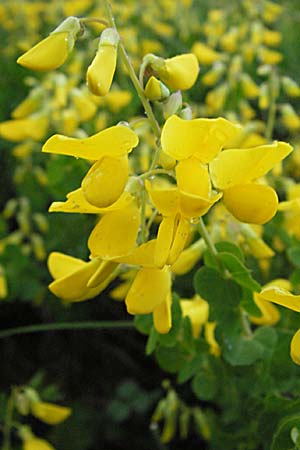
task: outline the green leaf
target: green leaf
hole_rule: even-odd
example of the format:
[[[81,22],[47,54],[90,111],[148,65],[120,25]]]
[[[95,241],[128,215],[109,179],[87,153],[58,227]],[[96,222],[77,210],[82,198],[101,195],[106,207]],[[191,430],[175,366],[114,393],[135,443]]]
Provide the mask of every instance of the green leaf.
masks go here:
[[[181,384],[189,380],[199,369],[203,361],[204,356],[201,352],[201,354],[197,354],[193,359],[189,360],[186,361],[179,373],[178,376],[177,380],[179,384]]]
[[[172,305],[171,309],[172,317],[172,327],[168,333],[159,335],[159,343],[163,346],[167,347],[171,347],[175,345],[177,341],[177,336],[181,328],[182,312],[180,307],[179,298],[176,294],[173,294],[172,299]]]
[[[134,324],[138,331],[143,334],[148,335],[150,334],[153,323],[153,321],[152,314],[145,314],[143,315],[136,315],[134,318]]]
[[[159,334],[154,327],[155,326],[152,326],[149,337],[148,338],[146,346],[146,355],[150,355],[156,348],[159,341]]]
[[[300,268],[300,246],[296,246],[288,249],[287,252],[288,257],[291,262],[295,267]]]
[[[219,272],[214,269],[207,267],[203,267],[196,272],[194,279],[194,284],[196,292],[209,303],[210,309],[210,314],[209,316],[210,320],[220,322],[220,326],[232,328],[232,321],[242,296],[242,291],[240,286],[234,281],[230,279],[224,279]]]
[[[254,301],[253,297],[253,293],[250,289],[244,288],[243,289],[243,294],[241,302],[241,306],[249,315],[257,317],[261,317],[262,315],[261,311],[260,310]]]
[[[175,346],[170,348],[164,347],[158,347],[156,350],[155,355],[158,363],[162,369],[168,372],[173,373],[180,371],[186,362],[186,355],[179,347]]]
[[[244,256],[242,252],[238,246],[231,242],[227,241],[222,241],[217,243],[216,242],[215,246],[218,252],[224,252],[232,254],[242,262],[244,262]],[[217,267],[215,259],[208,250],[206,250],[203,255],[204,261],[206,266],[217,269],[219,267]]]
[[[291,436],[291,432],[293,428],[300,428],[300,414],[296,414],[291,416],[288,416],[281,420],[274,434],[271,446],[271,450],[276,450],[293,449],[293,444]]]
[[[219,257],[224,266],[230,273],[232,277],[237,283],[243,287],[250,289],[252,291],[260,291],[261,289],[260,285],[253,279],[249,271],[242,263],[238,258],[230,253],[223,252],[219,253]]]
[[[197,373],[192,382],[192,389],[198,399],[206,401],[214,399],[218,389],[218,381],[217,374],[213,372],[213,370],[208,366],[198,369]]]

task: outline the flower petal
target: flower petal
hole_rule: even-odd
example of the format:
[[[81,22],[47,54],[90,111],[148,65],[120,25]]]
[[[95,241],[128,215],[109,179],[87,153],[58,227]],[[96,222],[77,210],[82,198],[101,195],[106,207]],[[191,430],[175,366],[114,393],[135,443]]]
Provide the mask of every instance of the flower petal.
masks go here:
[[[261,317],[251,316],[250,318],[252,323],[259,325],[273,325],[277,323],[280,319],[280,314],[277,308],[271,303],[265,300],[263,294],[261,293],[254,292],[254,300],[256,304],[260,310],[261,314],[262,314]]]
[[[225,190],[223,194],[223,199],[227,209],[234,217],[242,222],[257,224],[264,224],[273,218],[277,211],[278,199],[276,192],[271,187],[259,184],[249,183],[250,184],[237,185]]]
[[[103,259],[111,259],[127,255],[131,253],[135,246],[140,223],[140,216],[139,209],[134,199],[127,207],[115,211],[109,212],[102,217],[91,233],[88,242],[88,246],[93,256],[99,256]]]
[[[129,172],[128,163],[128,158],[127,154],[118,158],[104,157],[92,165],[92,166],[84,178],[81,185],[84,196],[89,203],[100,208],[104,208],[109,206],[116,202],[123,192],[128,179]]]
[[[175,168],[176,172],[177,185],[179,190],[202,197],[206,198],[209,196],[211,189],[211,185],[210,178],[208,172],[208,167],[200,163],[199,160],[193,157],[180,161]]]
[[[206,214],[213,204],[217,202],[221,198],[223,194],[219,193],[211,198],[204,198],[183,192],[180,192],[180,211],[182,215],[188,218],[195,218]]]
[[[71,409],[67,407],[62,406],[45,402],[37,402],[32,404],[31,409],[32,414],[39,419],[44,422],[51,425],[55,425],[61,423],[69,417],[71,413]]]
[[[86,300],[95,297],[101,290],[99,286],[91,289],[86,286],[89,280],[98,268],[101,263],[101,259],[95,259],[91,261],[83,264],[83,266],[67,275],[52,282],[49,286],[50,291],[55,295],[60,298],[64,300],[74,302]]]
[[[180,304],[182,311],[183,317],[188,316],[191,321],[193,332],[194,337],[196,338],[199,336],[202,326],[207,322],[209,314],[209,306],[207,302],[198,296],[193,300],[180,300]]]
[[[285,307],[294,311],[300,312],[300,295],[294,295],[285,289],[274,286],[265,288],[257,295],[264,300],[272,302]]]
[[[162,334],[165,334],[169,332],[171,328],[172,324],[171,307],[171,292],[168,292],[165,300],[153,309],[153,318],[154,326],[157,331]]]
[[[156,266],[162,268],[167,262],[171,248],[178,223],[179,217],[176,215],[168,217],[163,217],[158,230],[157,239],[155,250],[154,262]]]
[[[67,194],[67,200],[64,202],[54,202],[50,205],[49,212],[56,212],[79,213],[100,214],[105,213],[124,208],[132,202],[132,197],[128,192],[123,192],[117,201],[106,208],[99,208],[94,206],[87,202],[83,194],[82,188],[80,188]]]
[[[127,310],[129,314],[145,314],[153,312],[158,305],[165,301],[170,289],[171,282],[169,269],[166,267],[162,269],[150,268],[142,268],[136,276],[125,299]]]
[[[290,355],[295,364],[300,365],[300,328],[294,335],[291,341],[290,346]]]
[[[202,163],[206,163],[212,160],[221,150],[226,144],[230,140],[235,136],[240,128],[227,120],[222,118],[212,119],[201,119],[185,120],[173,115],[167,119],[162,131],[161,141],[162,147],[164,152],[178,160],[189,158],[191,156],[197,157]]]
[[[185,246],[191,230],[191,226],[189,220],[188,220],[181,215],[176,228],[175,233],[167,261],[167,264],[171,265],[175,263],[182,252]]]
[[[247,183],[266,174],[271,169],[279,162],[283,159],[293,150],[291,146],[284,142],[274,142],[273,144],[260,146],[252,148],[223,150],[209,165],[211,177],[214,185],[220,189],[226,189],[234,185]]]
[[[152,203],[163,216],[174,216],[178,212],[179,206],[179,195],[177,187],[173,186],[163,189],[158,189],[156,183],[152,183],[146,180],[145,185],[150,197]]]
[[[55,135],[48,139],[44,145],[42,150],[43,152],[52,153],[75,156],[90,160],[98,160],[105,156],[117,157],[125,154],[131,151],[138,143],[138,135],[126,126],[120,125],[111,127],[99,132],[92,136],[82,139],[73,138],[62,135]]]
[[[86,264],[85,261],[59,252],[51,252],[47,262],[49,271],[54,279],[58,279],[66,276],[72,273],[81,268]]]
[[[135,248],[132,253],[126,256],[121,257],[114,259],[114,261],[130,265],[140,265],[144,267],[155,267],[154,257],[155,253],[156,244],[157,240],[153,239]]]

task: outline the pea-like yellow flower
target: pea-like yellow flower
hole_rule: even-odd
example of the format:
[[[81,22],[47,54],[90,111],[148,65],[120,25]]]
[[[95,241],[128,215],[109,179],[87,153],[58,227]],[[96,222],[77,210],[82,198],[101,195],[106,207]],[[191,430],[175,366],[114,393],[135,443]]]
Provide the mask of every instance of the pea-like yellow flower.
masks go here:
[[[110,260],[130,254],[136,245],[136,240],[140,224],[140,212],[136,200],[132,195],[129,203],[119,209],[105,213],[101,218],[90,234],[88,242],[88,246],[93,257],[99,257],[105,260]]]
[[[31,413],[36,417],[42,421],[50,425],[55,425],[60,423],[66,420],[70,416],[71,412],[70,408],[59,405],[38,401],[31,404]]]
[[[222,118],[212,119],[201,119],[185,120],[173,115],[167,119],[162,131],[161,142],[163,151],[177,160],[181,160],[186,159],[192,156],[196,157],[200,162],[204,164],[212,160],[226,145],[231,140],[238,134],[241,128],[227,120]]]
[[[207,323],[209,315],[209,306],[208,302],[203,299],[198,295],[194,295],[196,296],[192,299],[180,299],[180,305],[182,312],[183,317],[188,316],[191,321],[194,339],[195,338],[199,337],[202,327]]]
[[[262,63],[265,64],[275,65],[280,63],[282,61],[283,57],[283,56],[280,52],[268,49],[269,48],[261,47],[259,50],[259,58]]]
[[[252,99],[258,97],[259,93],[259,89],[255,82],[253,80],[248,74],[245,73],[241,75],[241,83],[243,91],[246,97],[247,98]]]
[[[80,30],[80,22],[78,18],[74,17],[68,17],[46,38],[27,51],[27,52],[18,58],[17,63],[27,68],[34,70],[46,71],[55,69],[61,66],[66,60],[74,46],[76,38]]]
[[[153,56],[151,63],[152,68],[160,79],[169,87],[174,90],[186,90],[191,88],[194,84],[198,76],[199,70],[199,66],[198,61],[194,54],[190,53],[176,56],[168,59],[164,59],[157,57]]]
[[[53,446],[48,442],[46,440],[35,437],[30,437],[32,438],[25,439],[23,443],[23,450],[55,450]]]
[[[48,260],[48,268],[54,280],[49,286],[50,291],[59,298],[69,302],[76,302],[90,299],[96,296],[101,292],[103,288],[102,284],[107,276],[107,267],[99,257],[88,262],[57,252],[50,253]],[[97,273],[98,277],[96,286],[92,282],[92,286],[88,285],[93,276]],[[109,269],[113,270],[117,265],[112,265]]]
[[[129,314],[153,314],[154,327],[160,333],[167,333],[170,329],[172,324],[171,319],[171,302],[172,298],[171,287],[171,272],[169,267],[165,266],[161,268],[157,268],[155,262],[155,248],[157,244],[157,240],[152,240],[133,249],[131,253],[125,256],[114,259],[118,262],[140,267],[130,286],[125,299],[125,303]]]
[[[212,195],[210,187],[210,182],[207,167],[202,165],[201,163],[190,158],[178,164],[176,168],[178,186],[166,184],[162,185],[156,181],[152,182],[147,181],[146,186],[152,203],[163,217],[158,230],[155,252],[155,263],[158,267],[162,267],[166,264],[174,264],[183,250],[187,241],[190,231],[190,219],[205,214],[214,203],[220,199],[221,195]]]
[[[209,163],[211,179],[215,187],[223,191],[223,199],[227,208],[236,218],[242,222],[259,224],[263,224],[270,220],[275,214],[277,210],[278,200],[276,192],[270,187],[252,182],[263,176],[280,161],[286,157],[293,149],[289,144],[282,142],[276,142],[269,145],[264,145],[252,148],[224,150],[213,160]]]
[[[300,312],[300,295],[294,295],[286,289],[279,287],[270,285],[270,286],[262,290],[260,293],[264,301],[274,303],[285,307],[296,312]],[[290,346],[290,355],[295,364],[300,365],[300,329],[294,335],[291,341]]]
[[[109,128],[87,138],[81,139],[71,138],[61,135],[54,135],[44,144],[43,151],[46,152],[70,155],[96,161],[92,166],[82,181],[82,192],[88,202],[92,205],[99,208],[104,208],[116,202],[123,192],[128,179],[129,170],[127,153],[131,151],[138,143],[138,138],[136,134],[127,127],[122,125]]]
[[[119,40],[119,36],[115,29],[111,28],[106,28],[102,33],[100,38],[99,45],[96,55],[91,64],[88,68],[86,76],[87,84],[89,89],[94,95],[103,96],[109,92],[115,72],[117,59],[117,49]]]

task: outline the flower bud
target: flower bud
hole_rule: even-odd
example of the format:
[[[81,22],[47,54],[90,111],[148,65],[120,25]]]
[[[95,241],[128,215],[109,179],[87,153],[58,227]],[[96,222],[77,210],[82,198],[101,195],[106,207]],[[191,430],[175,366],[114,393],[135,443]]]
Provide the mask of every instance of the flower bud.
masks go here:
[[[193,86],[198,76],[199,70],[199,66],[198,61],[195,55],[191,53],[176,56],[165,60],[161,64],[161,58],[154,59],[153,63],[151,65],[152,68],[162,81],[169,87],[174,90],[187,90]]]
[[[91,64],[88,68],[86,77],[88,88],[94,95],[103,96],[109,92],[116,67],[117,57],[117,48],[119,40],[119,37],[115,29],[111,28],[107,28],[102,32],[97,53]]]
[[[169,97],[170,93],[169,89],[160,81],[158,79],[153,76],[151,76],[146,85],[145,90],[145,94],[148,99],[152,101],[164,99],[168,97]]]
[[[34,70],[46,71],[55,69],[61,66],[66,60],[73,49],[76,38],[80,30],[80,22],[78,18],[74,17],[68,17],[46,38],[41,41],[18,58],[17,63],[29,69]]]

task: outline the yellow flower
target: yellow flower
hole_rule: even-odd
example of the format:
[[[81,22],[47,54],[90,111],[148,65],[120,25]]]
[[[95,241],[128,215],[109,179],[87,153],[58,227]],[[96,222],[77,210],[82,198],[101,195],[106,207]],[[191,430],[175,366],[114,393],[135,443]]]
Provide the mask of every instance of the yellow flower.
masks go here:
[[[183,317],[188,316],[191,321],[194,339],[195,338],[199,337],[202,328],[204,324],[208,321],[209,313],[209,306],[208,302],[203,299],[198,295],[194,295],[193,299],[180,299],[180,305],[182,312]]]
[[[268,29],[264,29],[263,32],[263,43],[269,46],[275,46],[279,45],[282,39],[282,34],[278,31]]]
[[[211,195],[210,183],[207,168],[198,161],[194,161],[191,157],[189,160],[182,161],[176,168],[178,187],[168,184],[160,186],[158,181],[150,183],[147,180],[146,185],[152,203],[163,216],[157,235],[157,244],[155,250],[155,263],[158,267],[162,267],[166,264],[174,264],[183,250],[190,232],[190,224],[189,219],[195,217],[205,214],[214,203],[219,199],[221,195]],[[203,182],[199,183],[199,179]]]
[[[151,62],[151,66],[160,79],[169,87],[174,90],[186,90],[192,87],[196,81],[199,71],[199,66],[198,61],[194,54],[191,53],[187,54],[178,55],[172,58],[166,59],[159,58],[154,56]]]
[[[48,286],[51,292],[58,297],[66,301],[75,302],[86,300],[97,296],[103,289],[102,284],[110,273],[115,269],[116,264],[112,263],[109,265],[101,260],[100,258],[93,259],[89,262],[85,262],[79,259],[57,252],[50,253],[48,260],[48,269],[55,280]],[[97,274],[97,283],[94,283],[95,279],[95,274]]]
[[[287,289],[270,285],[270,286],[262,290],[260,294],[264,301],[274,303],[285,307],[296,312],[300,312],[300,295],[294,295],[290,293]],[[290,355],[293,361],[298,365],[300,365],[300,330],[298,330],[293,337],[291,341],[290,348]]]
[[[42,421],[48,424],[53,425],[59,424],[65,420],[69,417],[71,413],[71,408],[65,407],[58,405],[39,401],[32,403],[31,407],[31,411],[33,415]]]
[[[223,199],[227,208],[236,218],[242,222],[259,224],[263,224],[270,220],[275,214],[277,210],[278,200],[276,192],[270,187],[261,184],[253,183],[254,180],[263,176],[275,165],[284,158],[292,151],[292,147],[288,144],[283,142],[276,142],[269,145],[264,145],[252,148],[223,150],[214,160],[210,162],[210,173],[214,186],[223,191]]]
[[[223,118],[211,119],[202,119],[184,120],[175,115],[171,115],[166,121],[162,131],[161,141],[163,151],[170,156],[178,160],[186,159],[192,156],[196,157],[200,162],[204,164],[212,160],[226,145],[230,141],[238,134],[240,127]]]
[[[42,151],[48,153],[53,153],[73,156],[91,160],[98,160],[105,156],[118,157],[130,152],[138,143],[138,137],[128,126],[118,125],[106,129],[95,134],[87,138],[79,139],[69,137],[62,135],[54,135],[45,142]]]
[[[23,450],[55,450],[53,446],[48,442],[46,440],[35,437],[32,437],[25,440],[24,441],[23,446]]]
[[[172,266],[172,272],[178,275],[182,275],[189,272],[194,266],[201,257],[206,247],[204,240],[200,239],[182,251],[178,258]]]
[[[9,141],[15,142],[19,142],[28,139],[32,139],[36,141],[39,141],[43,139],[47,131],[49,124],[48,118],[43,115],[36,114],[25,118],[10,120],[0,123],[0,135],[5,139]]]
[[[130,203],[123,205],[118,209],[106,212],[101,218],[90,234],[88,241],[88,246],[91,252],[92,257],[100,257],[103,259],[108,260],[124,256],[130,254],[136,245],[136,240],[140,224],[140,212],[135,198],[131,196]]]
[[[259,55],[260,61],[264,64],[268,64],[273,65],[277,64],[281,62],[283,58],[283,55],[277,51],[266,49],[268,48],[262,47],[259,50]]]
[[[245,74],[245,73],[241,75],[241,83],[243,91],[246,97],[247,98],[252,99],[258,97],[259,93],[259,89],[258,87],[248,74]]]
[[[217,52],[205,44],[200,42],[196,42],[193,46],[191,50],[193,54],[195,54],[199,61],[201,65],[202,64],[209,65],[221,60],[224,58],[223,55]]]
[[[86,76],[87,84],[89,89],[94,95],[103,96],[109,92],[112,82],[116,67],[117,57],[117,50],[119,39],[119,37],[115,29],[111,28],[107,28],[102,32],[97,52],[95,57],[91,64],[88,68]]]
[[[27,51],[27,52],[18,58],[17,63],[27,68],[34,70],[46,71],[55,69],[61,66],[65,61],[73,49],[75,42],[75,40],[80,30],[80,23],[78,18],[74,17],[68,17],[46,38]]]

